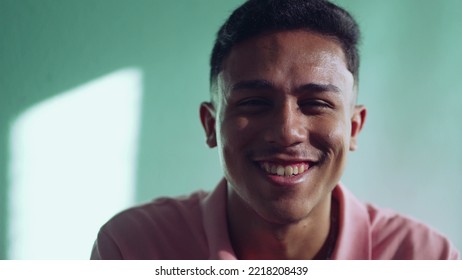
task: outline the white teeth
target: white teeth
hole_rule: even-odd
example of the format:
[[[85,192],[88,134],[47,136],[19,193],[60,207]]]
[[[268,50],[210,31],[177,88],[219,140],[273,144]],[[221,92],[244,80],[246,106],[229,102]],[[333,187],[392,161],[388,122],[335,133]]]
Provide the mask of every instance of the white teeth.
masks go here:
[[[296,175],[299,173],[299,170],[297,166],[296,165],[293,169],[293,174]]]
[[[285,169],[284,175],[287,176],[291,176],[293,173],[293,168],[290,166],[286,166]]]
[[[277,174],[277,166],[273,165],[271,167],[270,173],[273,174]]]
[[[267,172],[267,173],[280,176],[285,176],[287,177],[297,175],[302,173],[309,168],[304,164],[288,165],[289,166],[276,165],[266,162],[264,162],[261,166],[261,168]]]
[[[277,168],[277,175],[279,176],[283,176],[285,172],[285,171],[284,167],[279,165]]]
[[[266,172],[269,173],[271,172],[271,166],[270,168],[269,163],[265,162],[264,165],[263,165]]]

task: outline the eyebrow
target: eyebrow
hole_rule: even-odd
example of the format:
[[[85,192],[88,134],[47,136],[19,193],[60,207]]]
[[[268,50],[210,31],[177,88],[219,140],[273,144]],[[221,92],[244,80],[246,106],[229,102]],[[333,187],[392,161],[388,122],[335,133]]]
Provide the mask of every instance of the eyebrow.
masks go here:
[[[238,82],[232,86],[232,91],[247,90],[257,90],[270,89],[274,89],[275,87],[272,83],[266,80],[246,80]]]
[[[341,91],[338,87],[332,84],[324,84],[311,83],[300,86],[296,90],[296,92],[306,92],[304,91],[313,92],[329,92],[340,93]]]
[[[238,82],[232,86],[232,91],[247,90],[263,90],[274,89],[277,87],[273,83],[267,80],[246,80]],[[332,84],[327,84],[309,83],[300,86],[295,89],[295,92],[330,92],[339,93],[342,91],[338,87]]]

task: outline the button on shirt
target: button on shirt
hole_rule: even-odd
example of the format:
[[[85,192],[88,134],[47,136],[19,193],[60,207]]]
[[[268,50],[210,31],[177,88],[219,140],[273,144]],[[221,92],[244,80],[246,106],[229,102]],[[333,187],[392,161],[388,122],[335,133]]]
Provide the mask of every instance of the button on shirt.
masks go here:
[[[100,230],[91,255],[92,259],[214,259],[232,260],[237,259],[230,242],[228,231],[226,208],[227,200],[227,183],[223,179],[211,193],[199,191],[186,197],[157,199],[152,202],[125,210],[108,221]],[[444,236],[424,224],[390,210],[384,210],[360,201],[342,185],[338,184],[333,191],[333,198],[339,202],[339,231],[332,259],[354,260],[385,259],[459,259],[459,253]]]

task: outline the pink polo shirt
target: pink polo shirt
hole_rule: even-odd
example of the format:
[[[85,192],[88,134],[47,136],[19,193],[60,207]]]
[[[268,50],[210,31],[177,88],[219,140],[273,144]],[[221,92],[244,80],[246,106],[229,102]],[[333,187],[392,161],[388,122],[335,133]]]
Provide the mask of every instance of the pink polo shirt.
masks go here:
[[[91,259],[222,259],[231,260],[236,259],[228,234],[226,212],[227,190],[226,181],[222,180],[212,193],[207,193],[202,191],[196,192],[187,197],[175,198],[161,198],[149,203],[126,210],[118,214],[103,226],[99,233],[91,255]],[[446,238],[426,225],[392,211],[380,209],[368,204],[364,204],[354,197],[346,188],[339,184],[333,191],[334,198],[338,200],[340,208],[340,221],[337,243],[331,259],[458,259],[459,255],[457,251]]]

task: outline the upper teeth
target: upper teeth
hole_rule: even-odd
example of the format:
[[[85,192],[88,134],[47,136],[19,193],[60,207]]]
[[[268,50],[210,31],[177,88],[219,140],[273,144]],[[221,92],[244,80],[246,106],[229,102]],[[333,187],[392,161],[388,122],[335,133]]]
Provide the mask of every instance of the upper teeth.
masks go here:
[[[308,165],[304,163],[289,165],[286,166],[274,164],[266,162],[261,165],[264,170],[268,173],[280,176],[291,176],[296,175],[302,173],[306,170],[308,169]]]

